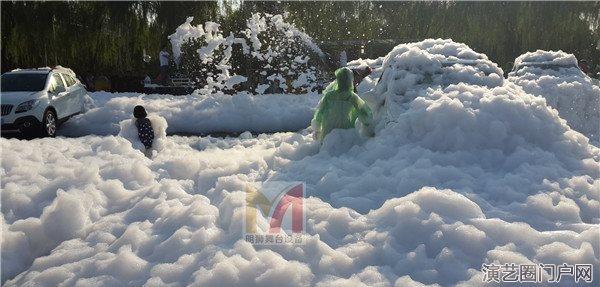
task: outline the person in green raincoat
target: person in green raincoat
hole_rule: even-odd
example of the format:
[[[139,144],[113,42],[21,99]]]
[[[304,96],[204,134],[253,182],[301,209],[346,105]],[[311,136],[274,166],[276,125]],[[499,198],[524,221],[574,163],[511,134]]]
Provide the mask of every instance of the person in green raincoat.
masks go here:
[[[366,103],[354,92],[353,81],[353,72],[348,68],[341,68],[335,71],[336,80],[329,85],[324,91],[324,95],[317,108],[313,118],[313,123],[316,139],[320,141],[330,132],[334,129],[345,129],[354,128],[357,119],[366,127],[371,126],[372,116],[372,112]]]

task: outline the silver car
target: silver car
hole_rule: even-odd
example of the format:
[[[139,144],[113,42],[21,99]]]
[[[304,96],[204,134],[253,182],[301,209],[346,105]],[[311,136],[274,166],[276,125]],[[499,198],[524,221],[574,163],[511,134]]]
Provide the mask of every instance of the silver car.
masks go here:
[[[84,98],[87,92],[84,86],[76,77],[73,71],[59,66],[55,68],[19,69],[8,72],[1,75],[1,90],[0,94],[1,110],[1,123],[2,133],[9,133],[16,132],[38,136],[55,136],[60,123],[65,121],[72,116],[84,111]]]

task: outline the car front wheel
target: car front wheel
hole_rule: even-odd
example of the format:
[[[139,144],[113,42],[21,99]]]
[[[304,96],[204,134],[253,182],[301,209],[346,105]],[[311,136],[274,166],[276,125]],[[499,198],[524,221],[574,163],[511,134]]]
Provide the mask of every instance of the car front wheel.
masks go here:
[[[58,121],[55,113],[51,110],[48,110],[44,113],[42,131],[42,136],[51,137],[55,137],[58,125]]]

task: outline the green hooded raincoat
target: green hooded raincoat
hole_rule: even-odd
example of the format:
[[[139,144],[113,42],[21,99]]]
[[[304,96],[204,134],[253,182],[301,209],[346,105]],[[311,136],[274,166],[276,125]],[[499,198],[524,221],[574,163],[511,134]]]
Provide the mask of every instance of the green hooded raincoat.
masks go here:
[[[332,129],[345,129],[354,128],[356,119],[360,120],[364,125],[369,126],[372,119],[372,113],[369,107],[365,103],[357,94],[353,92],[353,74],[351,70],[347,68],[341,68],[335,71],[336,80],[327,87],[324,91],[324,95],[318,106],[313,119],[315,126],[316,137],[320,142]]]

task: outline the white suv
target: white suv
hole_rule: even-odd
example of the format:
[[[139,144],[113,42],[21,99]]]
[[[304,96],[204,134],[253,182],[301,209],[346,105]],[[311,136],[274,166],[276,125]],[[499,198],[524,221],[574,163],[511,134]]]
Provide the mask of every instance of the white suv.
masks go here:
[[[86,89],[77,79],[73,71],[59,66],[53,69],[47,68],[16,70],[2,74],[0,98],[1,106],[1,123],[2,133],[13,132],[19,132],[30,135],[55,136],[59,124],[74,115],[84,111],[84,98],[87,93]]]

